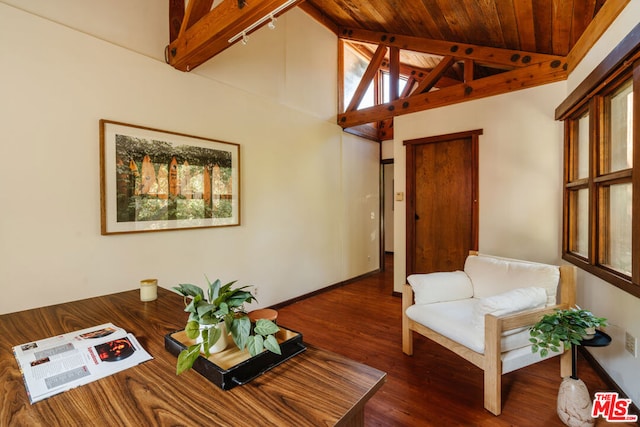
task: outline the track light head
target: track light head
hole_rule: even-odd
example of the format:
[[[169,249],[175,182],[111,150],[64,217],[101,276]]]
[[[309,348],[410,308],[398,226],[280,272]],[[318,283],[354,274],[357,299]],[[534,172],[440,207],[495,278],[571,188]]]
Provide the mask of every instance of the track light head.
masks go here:
[[[273,30],[274,29],[276,28],[275,22],[276,24],[276,18],[272,15],[274,14],[270,14],[269,19],[270,17],[270,21],[268,24],[268,28]]]

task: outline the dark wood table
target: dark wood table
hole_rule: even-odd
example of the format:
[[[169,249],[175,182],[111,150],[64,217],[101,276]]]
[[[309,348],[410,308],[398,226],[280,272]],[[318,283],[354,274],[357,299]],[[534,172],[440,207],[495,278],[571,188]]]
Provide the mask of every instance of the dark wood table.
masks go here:
[[[307,344],[307,350],[258,377],[248,384],[224,391],[193,370],[176,377],[175,370],[176,358],[164,349],[164,336],[183,327],[186,320],[182,297],[160,287],[157,301],[140,302],[138,289],[125,292],[8,314],[0,315],[0,426],[70,425],[130,425],[145,426],[156,425],[263,426],[268,425],[287,426],[364,425],[364,404],[384,384],[386,373],[342,356]],[[102,324],[110,322],[133,333],[154,359],[124,371],[65,392],[31,405],[11,347],[16,345]]]

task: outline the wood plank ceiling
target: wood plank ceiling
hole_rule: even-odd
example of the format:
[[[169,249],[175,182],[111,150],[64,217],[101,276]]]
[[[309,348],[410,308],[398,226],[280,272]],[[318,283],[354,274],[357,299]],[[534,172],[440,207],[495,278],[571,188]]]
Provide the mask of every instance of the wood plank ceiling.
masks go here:
[[[341,56],[347,48],[363,58],[370,64],[351,100],[344,100],[342,69],[339,69],[340,102],[337,122],[345,129],[376,140],[392,138],[392,120],[394,116],[534,86],[564,79],[590,46],[630,0],[288,0],[170,0],[170,42],[165,53],[167,62],[178,69],[188,72],[241,39],[242,33],[248,28],[247,34],[268,23],[271,15],[276,17],[294,7],[300,8],[335,33],[340,40]],[[410,82],[402,92],[392,87],[387,102],[376,98],[375,105],[359,109],[359,101],[370,84],[377,81],[382,72],[388,73],[392,79],[405,78]],[[593,20],[597,15],[604,24]],[[337,61],[343,67],[343,57]]]
[[[307,0],[307,5],[319,11],[339,27],[366,29],[372,31],[408,35],[427,39],[438,40],[504,49],[518,50],[553,55],[566,56],[603,4],[605,0],[372,0]]]

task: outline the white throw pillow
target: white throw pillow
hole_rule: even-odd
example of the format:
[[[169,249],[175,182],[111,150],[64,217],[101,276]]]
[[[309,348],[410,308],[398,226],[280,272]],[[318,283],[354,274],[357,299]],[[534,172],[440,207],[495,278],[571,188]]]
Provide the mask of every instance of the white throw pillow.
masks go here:
[[[507,292],[492,296],[483,298],[477,298],[477,302],[474,307],[473,323],[476,327],[484,329],[484,318],[486,314],[491,314],[497,316],[501,316],[516,313],[522,311],[545,307],[547,300],[547,294],[545,288],[535,287],[529,287],[527,288],[518,288]]]
[[[428,304],[437,302],[452,301],[473,297],[473,286],[467,274],[462,271],[455,271],[453,272],[439,272],[424,274],[414,274],[409,276],[407,280],[414,292],[415,304]]]

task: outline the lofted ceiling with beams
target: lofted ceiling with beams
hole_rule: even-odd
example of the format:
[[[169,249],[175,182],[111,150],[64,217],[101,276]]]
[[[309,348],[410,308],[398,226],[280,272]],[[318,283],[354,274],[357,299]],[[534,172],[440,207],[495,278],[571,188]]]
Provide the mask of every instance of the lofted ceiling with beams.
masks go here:
[[[298,7],[335,33],[340,41],[339,67],[343,68],[344,50],[348,49],[360,56],[369,64],[352,99],[344,100],[343,69],[339,70],[340,101],[337,123],[346,130],[376,140],[391,139],[393,118],[399,115],[548,83],[564,79],[630,0],[260,0],[169,0],[170,16],[170,42],[165,53],[168,64],[188,72],[241,39],[242,32],[248,34],[294,7]],[[359,104],[367,88],[376,83],[384,71],[394,82],[402,77],[410,81],[403,90],[392,88],[386,103],[377,98],[373,106],[361,108]]]
[[[372,31],[408,35],[428,39],[562,56],[566,56],[605,2],[605,0],[372,0],[307,0],[306,4],[320,12],[331,22],[339,27],[366,29]]]

